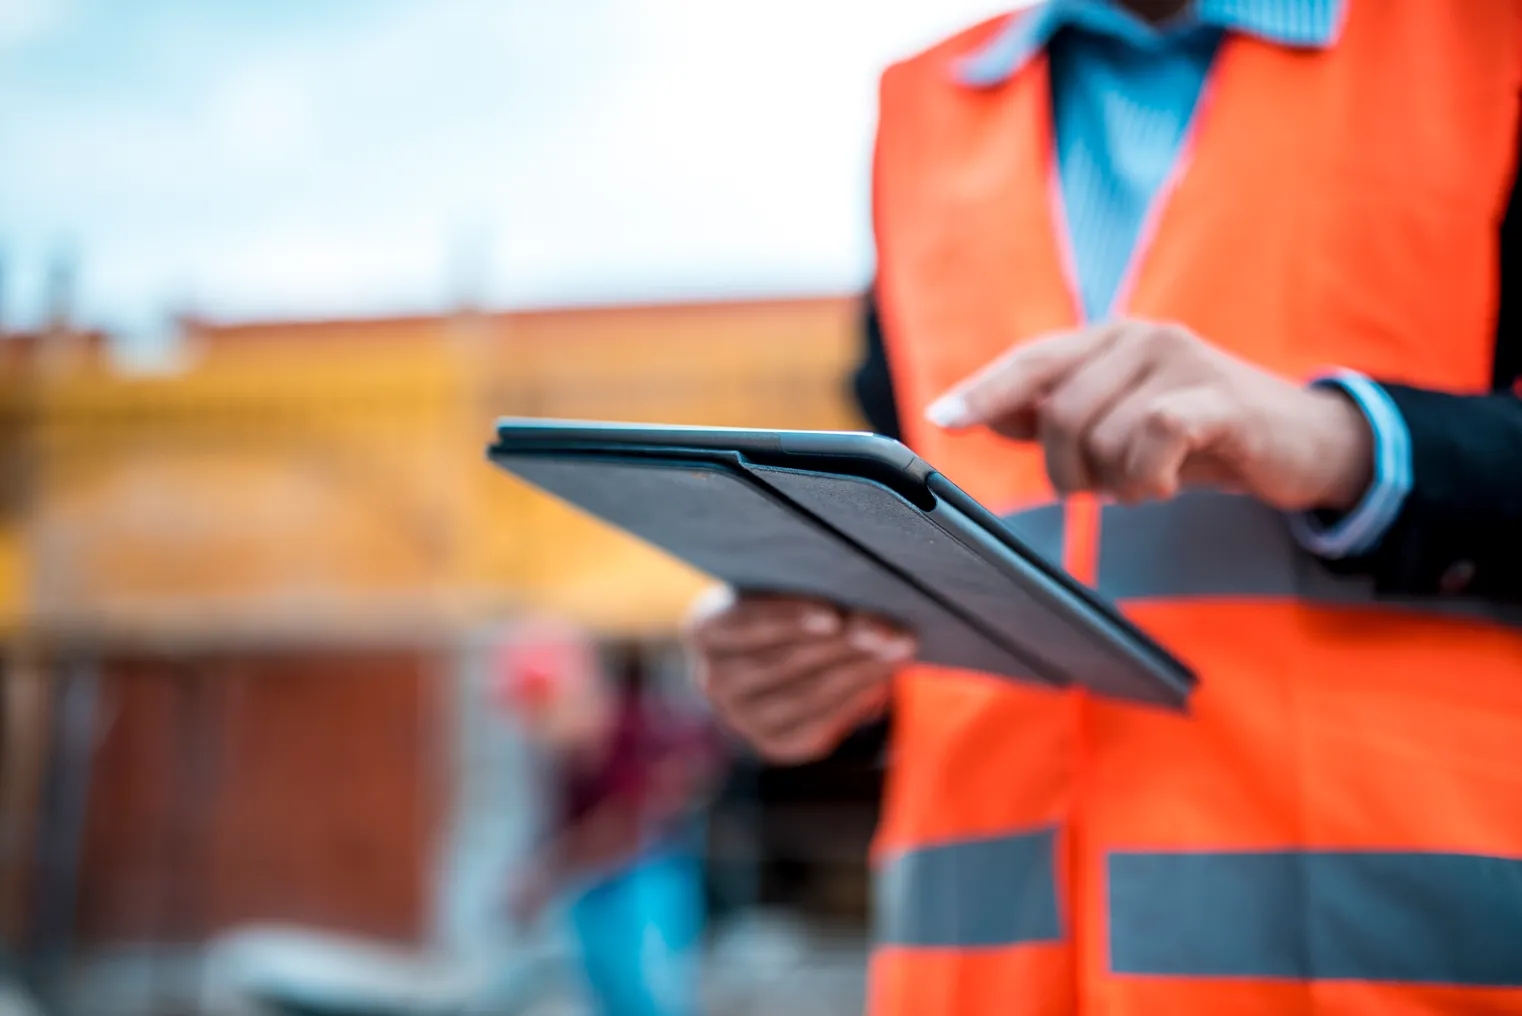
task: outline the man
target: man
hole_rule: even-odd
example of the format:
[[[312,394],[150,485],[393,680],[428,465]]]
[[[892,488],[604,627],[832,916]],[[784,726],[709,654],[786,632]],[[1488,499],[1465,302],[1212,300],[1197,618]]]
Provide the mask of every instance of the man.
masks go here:
[[[1522,1012],[1522,501],[1522,405],[1510,392],[1522,355],[1502,276],[1518,272],[1508,209],[1517,153],[1522,11],[1514,0],[1128,0],[1055,0],[978,27],[889,70],[883,81],[874,179],[883,356],[858,381],[891,378],[897,411],[875,414],[936,465],[1193,665],[1202,677],[1187,717],[911,663],[913,635],[825,604],[746,597],[701,615],[692,632],[702,680],[720,712],[774,760],[814,758],[881,705],[892,677],[896,742],[877,854],[879,945],[870,976],[873,1011],[886,1014]]]

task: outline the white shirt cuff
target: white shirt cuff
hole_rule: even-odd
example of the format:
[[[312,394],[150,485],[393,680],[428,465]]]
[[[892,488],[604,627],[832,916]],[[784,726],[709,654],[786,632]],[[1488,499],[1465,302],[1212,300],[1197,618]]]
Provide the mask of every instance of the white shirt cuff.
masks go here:
[[[1374,549],[1397,518],[1412,484],[1411,440],[1407,424],[1394,403],[1380,386],[1358,372],[1342,370],[1315,379],[1313,386],[1338,388],[1353,400],[1367,419],[1374,436],[1374,474],[1372,483],[1358,504],[1332,525],[1325,525],[1310,512],[1296,513],[1288,519],[1296,539],[1308,550],[1322,558],[1333,559],[1360,555]]]

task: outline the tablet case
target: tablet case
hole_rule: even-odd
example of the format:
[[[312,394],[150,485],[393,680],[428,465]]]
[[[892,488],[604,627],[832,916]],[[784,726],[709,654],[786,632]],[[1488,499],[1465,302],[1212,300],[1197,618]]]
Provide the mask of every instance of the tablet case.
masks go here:
[[[1113,697],[1174,707],[1184,704],[1188,684],[1161,680],[1133,656],[1081,626],[967,547],[933,520],[941,505],[927,513],[884,484],[863,477],[750,463],[741,454],[704,451],[703,459],[496,449],[492,461],[536,486],[679,557],[695,567],[742,590],[816,597],[883,616],[918,633],[921,661],[1061,686],[1074,681]]]

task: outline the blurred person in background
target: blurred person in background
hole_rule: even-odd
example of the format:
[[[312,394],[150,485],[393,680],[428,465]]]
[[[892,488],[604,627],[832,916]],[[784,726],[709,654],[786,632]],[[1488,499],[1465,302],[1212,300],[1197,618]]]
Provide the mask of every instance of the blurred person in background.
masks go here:
[[[583,973],[600,1011],[608,1016],[688,1016],[696,1011],[704,914],[703,877],[696,813],[717,764],[716,743],[704,725],[646,696],[640,673],[619,681],[605,674],[592,641],[569,625],[536,619],[521,626],[507,643],[500,662],[502,695],[549,761],[549,832],[526,871],[516,873],[508,903],[518,921],[531,924],[551,900],[564,898],[581,956]]]
[[[869,357],[856,382],[869,419],[909,444],[1195,667],[1201,679],[1187,716],[912,663],[914,635],[829,604],[751,595],[701,611],[692,634],[702,684],[726,720],[778,762],[816,759],[893,697],[894,749],[877,851],[879,947],[871,969],[872,1010],[892,1016],[1180,1013],[1522,1012],[1522,403],[1512,392],[1519,370],[1515,189],[1522,62],[1522,8],[1513,0],[1055,0],[971,29],[888,70],[882,82],[873,195],[878,253]]]

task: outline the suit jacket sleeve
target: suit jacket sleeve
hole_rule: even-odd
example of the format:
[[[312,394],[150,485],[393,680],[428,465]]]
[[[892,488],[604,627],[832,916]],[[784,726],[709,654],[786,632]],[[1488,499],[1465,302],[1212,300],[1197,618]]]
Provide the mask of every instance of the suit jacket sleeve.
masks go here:
[[[1445,594],[1479,596],[1499,601],[1522,601],[1522,400],[1509,390],[1483,396],[1461,396],[1392,384],[1384,386],[1407,423],[1411,439],[1412,486],[1394,523],[1371,552],[1337,569],[1369,573],[1382,593],[1413,595]]]

